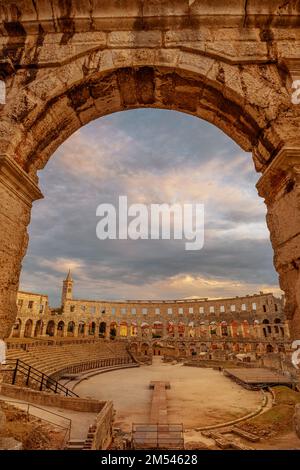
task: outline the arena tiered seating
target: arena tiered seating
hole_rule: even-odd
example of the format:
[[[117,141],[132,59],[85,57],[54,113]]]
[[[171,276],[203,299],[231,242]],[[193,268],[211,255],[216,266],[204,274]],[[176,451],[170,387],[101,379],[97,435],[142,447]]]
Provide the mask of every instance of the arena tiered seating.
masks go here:
[[[124,364],[132,362],[132,358],[127,351],[126,344],[117,341],[108,345],[106,342],[100,340],[93,342],[83,342],[79,344],[68,342],[64,342],[60,345],[55,344],[49,345],[36,345],[33,343],[29,344],[26,350],[20,349],[9,348],[7,352],[7,361],[19,359],[30,366],[49,376],[59,377],[61,371],[65,371],[74,369],[74,367],[86,364],[88,368],[96,368],[97,364],[101,366],[109,361],[110,365],[124,363]],[[100,363],[101,359],[106,360]]]

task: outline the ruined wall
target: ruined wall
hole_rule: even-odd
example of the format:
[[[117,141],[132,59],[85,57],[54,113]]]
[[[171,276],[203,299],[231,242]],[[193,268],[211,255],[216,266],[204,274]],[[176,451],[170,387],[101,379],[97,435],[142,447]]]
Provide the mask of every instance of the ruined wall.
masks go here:
[[[113,402],[108,400],[105,405],[98,415],[95,422],[95,430],[91,446],[91,450],[98,450],[107,449],[107,448],[111,442],[112,438],[112,431],[114,415]]]
[[[107,402],[95,400],[94,399],[70,397],[65,397],[58,394],[37,391],[27,387],[21,387],[4,383],[1,383],[1,393],[6,396],[38,405],[47,406],[66,409],[83,412],[100,413],[106,406]]]

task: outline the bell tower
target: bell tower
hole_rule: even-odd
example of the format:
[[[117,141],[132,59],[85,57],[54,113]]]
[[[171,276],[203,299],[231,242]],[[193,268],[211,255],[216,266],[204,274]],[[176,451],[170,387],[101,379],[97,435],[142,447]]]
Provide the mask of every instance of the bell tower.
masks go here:
[[[63,306],[66,300],[70,300],[72,299],[73,291],[73,282],[70,269],[69,270],[66,278],[63,282],[62,294],[61,301],[62,306]]]

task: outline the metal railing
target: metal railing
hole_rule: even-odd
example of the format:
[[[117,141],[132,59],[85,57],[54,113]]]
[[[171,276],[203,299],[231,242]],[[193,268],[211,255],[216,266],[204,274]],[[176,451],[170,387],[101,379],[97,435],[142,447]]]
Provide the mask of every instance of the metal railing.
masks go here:
[[[12,385],[16,384],[18,373],[27,378],[25,380],[26,386],[29,386],[30,382],[34,382],[38,384],[39,390],[47,389],[56,393],[62,394],[66,396],[77,397],[79,396],[76,393],[64,386],[46,374],[19,359],[7,359],[4,364],[12,367]]]

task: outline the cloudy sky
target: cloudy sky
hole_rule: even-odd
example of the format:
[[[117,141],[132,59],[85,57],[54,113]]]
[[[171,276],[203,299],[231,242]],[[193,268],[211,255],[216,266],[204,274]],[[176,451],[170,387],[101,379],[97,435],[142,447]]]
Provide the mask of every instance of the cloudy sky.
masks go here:
[[[217,297],[250,294],[262,290],[280,293],[272,261],[272,252],[265,220],[265,205],[256,193],[255,184],[259,175],[255,173],[250,154],[244,152],[217,128],[197,118],[172,111],[141,109],[118,113],[99,119],[78,131],[61,146],[40,174],[40,186],[46,199],[34,203],[30,231],[30,244],[23,265],[20,287],[24,290],[48,293],[52,307],[59,304],[61,282],[70,267],[75,281],[74,295],[79,298],[102,299],[168,299],[194,297]],[[138,203],[150,204],[159,203],[203,203],[205,208],[205,242],[202,251],[185,251],[185,240],[99,240],[96,236],[96,226],[100,219],[96,215],[96,208],[101,203],[111,203],[118,207],[118,195],[127,195],[129,204]]]

